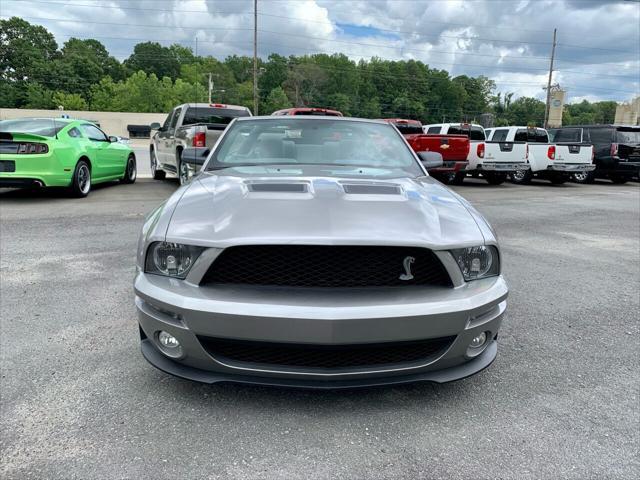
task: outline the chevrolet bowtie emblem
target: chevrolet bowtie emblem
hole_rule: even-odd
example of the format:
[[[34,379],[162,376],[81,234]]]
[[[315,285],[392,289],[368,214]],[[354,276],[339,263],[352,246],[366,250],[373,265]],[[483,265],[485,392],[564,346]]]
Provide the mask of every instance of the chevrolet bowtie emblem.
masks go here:
[[[447,144],[443,144],[442,146],[441,144],[441,149],[448,149],[449,147],[449,145]]]

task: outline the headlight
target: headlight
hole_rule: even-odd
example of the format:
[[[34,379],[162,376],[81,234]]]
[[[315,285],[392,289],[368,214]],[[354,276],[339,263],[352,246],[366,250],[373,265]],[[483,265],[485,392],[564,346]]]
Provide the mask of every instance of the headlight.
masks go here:
[[[177,278],[185,278],[189,270],[204,248],[200,247],[164,242],[154,242],[149,247],[147,251],[145,265],[145,272],[174,277]]]
[[[499,257],[497,248],[493,246],[478,246],[474,247],[469,247],[461,249],[456,249],[451,251],[464,277],[465,281],[473,280],[492,276],[499,275],[500,271]]]

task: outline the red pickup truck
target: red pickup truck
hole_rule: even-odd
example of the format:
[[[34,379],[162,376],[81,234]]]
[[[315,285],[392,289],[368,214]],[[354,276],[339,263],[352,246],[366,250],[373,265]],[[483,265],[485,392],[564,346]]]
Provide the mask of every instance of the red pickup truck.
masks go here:
[[[434,169],[430,169],[429,173],[439,180],[447,184],[453,182],[456,173],[464,169],[468,163],[467,158],[470,148],[470,142],[468,136],[462,135],[424,134],[421,121],[413,120],[392,118],[383,120],[395,126],[406,139],[414,151],[418,152],[425,151],[431,151],[440,153],[443,158],[443,166]]]

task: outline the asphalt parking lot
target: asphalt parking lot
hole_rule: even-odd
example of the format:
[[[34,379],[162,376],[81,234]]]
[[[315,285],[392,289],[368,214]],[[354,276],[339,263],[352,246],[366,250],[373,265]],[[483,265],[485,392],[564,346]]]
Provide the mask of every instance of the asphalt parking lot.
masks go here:
[[[639,377],[640,189],[637,183],[619,186],[604,182],[589,186],[571,184],[491,187],[481,182],[455,188],[489,218],[501,237],[505,272],[511,290],[507,315],[501,331],[498,358],[490,368],[472,378],[446,385],[421,384],[377,389],[341,391],[305,391],[231,385],[208,386],[172,378],[148,365],[140,354],[132,287],[136,239],[145,214],[175,190],[175,182],[142,180],[135,184],[97,186],[86,200],[69,199],[56,190],[39,193],[0,190],[1,370],[1,477],[8,479],[41,478],[103,479],[108,478],[302,478],[638,478],[640,439]]]

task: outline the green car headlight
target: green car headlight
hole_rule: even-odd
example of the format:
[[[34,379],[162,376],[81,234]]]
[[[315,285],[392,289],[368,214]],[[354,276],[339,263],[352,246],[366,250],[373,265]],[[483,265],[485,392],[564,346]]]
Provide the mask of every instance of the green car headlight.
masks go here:
[[[466,281],[474,280],[492,276],[499,275],[500,271],[500,264],[498,251],[496,247],[492,246],[476,246],[459,249],[456,249],[451,251]]]
[[[187,274],[204,248],[200,247],[166,242],[154,242],[149,247],[147,251],[145,263],[145,272],[150,273],[184,279]]]

